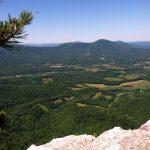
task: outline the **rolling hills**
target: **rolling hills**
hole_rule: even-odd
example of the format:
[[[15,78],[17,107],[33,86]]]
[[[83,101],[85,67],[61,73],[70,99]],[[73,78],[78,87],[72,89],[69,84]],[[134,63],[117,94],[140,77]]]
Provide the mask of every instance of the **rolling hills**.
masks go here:
[[[49,71],[49,65],[54,65],[58,64],[65,65],[75,65],[88,66],[93,64],[104,63],[115,63],[121,65],[130,64],[128,65],[141,61],[148,60],[150,57],[150,49],[139,48],[135,48],[131,45],[120,41],[114,42],[103,39],[102,39],[92,43],[83,43],[79,42],[71,43],[66,43],[53,47],[41,47],[21,46],[17,47],[17,50],[11,51],[7,50],[7,51],[0,49],[0,76],[9,75],[9,74],[8,72],[6,75],[6,67],[13,70],[14,71],[10,75],[20,74],[24,73],[28,73],[28,70],[34,73],[46,72]],[[15,66],[15,71],[13,66]]]
[[[39,145],[46,143],[55,138],[58,138],[72,134],[76,135],[85,134],[91,134],[97,136],[103,132],[116,126],[120,126],[124,129],[133,129],[137,128],[150,119],[150,92],[150,49],[144,48],[136,48],[129,44],[120,41],[114,42],[102,39],[92,43],[84,43],[80,42],[70,43],[66,43],[53,47],[41,47],[19,46],[16,51],[0,50],[0,136],[0,150],[14,150],[18,149],[25,150],[33,143]]]

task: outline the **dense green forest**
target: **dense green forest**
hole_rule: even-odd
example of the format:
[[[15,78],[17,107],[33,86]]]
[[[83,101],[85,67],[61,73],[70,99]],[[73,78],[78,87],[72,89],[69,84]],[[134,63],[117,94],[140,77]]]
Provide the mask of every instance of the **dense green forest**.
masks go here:
[[[93,43],[69,43],[60,45],[56,47],[50,47],[44,48],[38,47],[20,47],[14,52],[0,50],[0,150],[25,150],[33,143],[38,145],[46,143],[54,138],[61,137],[72,134],[91,134],[97,136],[101,133],[116,126],[120,126],[125,129],[130,129],[137,128],[146,121],[150,119],[150,92],[150,50],[148,49],[135,48],[128,44],[121,42],[113,42],[105,40],[101,40]]]

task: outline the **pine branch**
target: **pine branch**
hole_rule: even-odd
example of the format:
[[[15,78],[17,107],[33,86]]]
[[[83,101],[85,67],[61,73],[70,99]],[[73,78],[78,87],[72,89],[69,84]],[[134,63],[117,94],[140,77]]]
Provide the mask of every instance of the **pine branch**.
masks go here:
[[[19,39],[23,39],[26,38],[28,34],[27,35],[24,29],[26,25],[30,25],[31,24],[33,19],[33,15],[32,13],[27,11],[23,11],[20,15],[18,19],[16,18],[11,17],[9,13],[8,18],[8,20],[4,21],[0,21],[0,47],[7,47],[11,48],[18,43],[21,43],[17,40]]]

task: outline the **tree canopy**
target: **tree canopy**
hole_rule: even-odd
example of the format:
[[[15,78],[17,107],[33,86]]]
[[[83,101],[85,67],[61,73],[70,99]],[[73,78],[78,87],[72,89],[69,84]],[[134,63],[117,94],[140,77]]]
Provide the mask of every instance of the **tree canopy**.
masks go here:
[[[26,11],[22,11],[19,16],[18,18],[12,17],[11,17],[10,13],[8,16],[8,20],[2,21],[0,21],[0,47],[10,48],[14,47],[15,44],[20,43],[18,40],[18,39],[22,39],[27,38],[25,37],[29,34],[26,34],[25,30],[25,26],[31,24],[32,20],[33,20],[33,16],[32,12]]]

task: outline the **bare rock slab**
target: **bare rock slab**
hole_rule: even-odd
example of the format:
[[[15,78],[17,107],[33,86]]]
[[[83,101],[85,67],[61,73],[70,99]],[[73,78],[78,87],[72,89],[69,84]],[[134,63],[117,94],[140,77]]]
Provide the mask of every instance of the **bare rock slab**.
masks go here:
[[[138,129],[132,130],[125,130],[119,127],[116,127],[103,133],[98,137],[97,138],[91,135],[80,135],[78,136],[72,135],[61,138],[54,139],[50,142],[40,146],[32,145],[26,150],[150,150],[150,120],[147,122]]]

